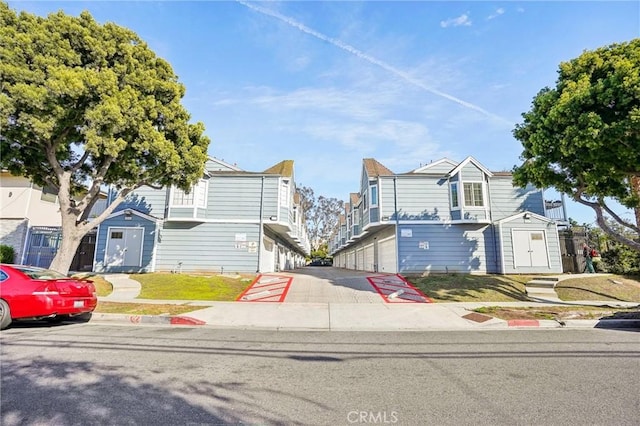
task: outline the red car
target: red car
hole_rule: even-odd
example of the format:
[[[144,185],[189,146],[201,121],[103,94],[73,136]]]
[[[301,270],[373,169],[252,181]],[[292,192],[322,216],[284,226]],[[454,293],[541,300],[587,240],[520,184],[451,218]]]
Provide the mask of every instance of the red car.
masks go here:
[[[96,288],[91,280],[72,278],[51,270],[29,266],[0,264],[0,329],[5,329],[13,320],[26,319],[44,319],[59,320],[74,317],[86,320],[90,319],[91,315],[97,304]]]

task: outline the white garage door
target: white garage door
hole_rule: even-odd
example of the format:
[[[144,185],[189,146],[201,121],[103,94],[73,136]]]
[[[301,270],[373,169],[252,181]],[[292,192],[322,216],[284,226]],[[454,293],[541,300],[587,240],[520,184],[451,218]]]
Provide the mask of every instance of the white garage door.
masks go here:
[[[264,273],[267,272],[274,272],[275,260],[275,246],[274,241],[266,237],[263,237],[263,242],[260,254],[261,257],[260,262],[260,272]]]
[[[347,266],[346,264],[347,269],[355,269],[355,251],[350,251],[348,252],[347,253]]]
[[[374,248],[373,244],[370,244],[364,247],[364,265],[363,270],[368,271],[374,271]]]
[[[396,263],[396,259],[395,236],[378,242],[378,263],[379,267],[377,271],[387,273],[397,273]]]
[[[364,248],[358,248],[356,252],[356,269],[359,270],[364,270]]]

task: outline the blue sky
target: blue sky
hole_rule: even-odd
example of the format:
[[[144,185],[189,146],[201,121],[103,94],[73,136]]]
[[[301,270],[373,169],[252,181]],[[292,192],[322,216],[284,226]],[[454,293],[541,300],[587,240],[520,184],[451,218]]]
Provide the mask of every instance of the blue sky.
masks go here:
[[[613,2],[427,1],[394,2],[376,1],[272,1],[104,1],[100,2],[10,1],[11,8],[42,15],[61,10],[74,16],[87,9],[99,22],[114,22],[135,31],[158,55],[169,61],[187,91],[183,102],[195,121],[203,121],[211,141],[209,154],[250,171],[261,171],[284,159],[294,159],[297,184],[311,187],[317,195],[345,199],[358,189],[363,158],[373,157],[398,174],[444,157],[459,161],[471,155],[493,171],[511,170],[518,163],[522,147],[511,132],[542,87],[555,85],[558,65],[588,50],[640,37],[640,1]],[[594,222],[593,210],[570,203],[568,214],[582,224]]]

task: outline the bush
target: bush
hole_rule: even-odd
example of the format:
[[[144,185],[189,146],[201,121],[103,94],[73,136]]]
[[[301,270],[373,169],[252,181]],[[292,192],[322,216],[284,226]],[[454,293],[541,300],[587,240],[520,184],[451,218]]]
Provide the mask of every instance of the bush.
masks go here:
[[[616,274],[636,274],[640,273],[640,252],[635,251],[625,246],[617,245],[602,253],[602,263],[604,263],[605,269],[609,272]]]
[[[7,263],[11,264],[14,263],[15,253],[15,251],[13,247],[6,245],[0,245],[0,263]]]

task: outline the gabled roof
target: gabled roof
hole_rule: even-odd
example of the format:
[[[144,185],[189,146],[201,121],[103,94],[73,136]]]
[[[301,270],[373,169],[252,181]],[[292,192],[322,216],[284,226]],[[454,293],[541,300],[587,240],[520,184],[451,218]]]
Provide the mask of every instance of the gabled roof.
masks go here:
[[[355,207],[360,201],[360,197],[358,193],[350,193],[350,201],[351,205]]]
[[[217,171],[242,171],[241,167],[240,169],[236,164],[231,164],[227,163],[223,160],[218,159],[214,157],[209,156],[207,162],[211,162],[217,164],[218,166],[217,168],[204,170],[206,174],[206,172]]]
[[[284,160],[279,163],[265,170],[263,173],[268,174],[275,174],[280,175],[286,177],[293,177],[293,168],[294,160]]]
[[[523,218],[527,214],[530,218],[534,218],[540,221],[552,223],[555,221],[551,219],[528,211],[524,211],[501,219],[495,222],[500,224],[512,221],[516,219]]]
[[[348,203],[344,203],[344,209],[347,215],[348,214],[350,213],[350,209],[351,207],[350,203],[346,202]]]
[[[449,176],[452,176],[460,172],[464,166],[465,166],[469,163],[472,163],[474,165],[489,177],[493,176],[493,173],[486,168],[479,162],[475,159],[473,157],[469,156],[448,173]]]
[[[437,167],[441,167],[443,165],[450,165],[450,168],[454,168],[458,165],[456,162],[445,157],[441,159],[420,167],[410,172],[411,173],[423,173],[428,172],[432,169]]]
[[[393,176],[394,172],[389,169],[376,160],[372,158],[363,158],[363,164],[366,172],[369,177],[388,176]]]

